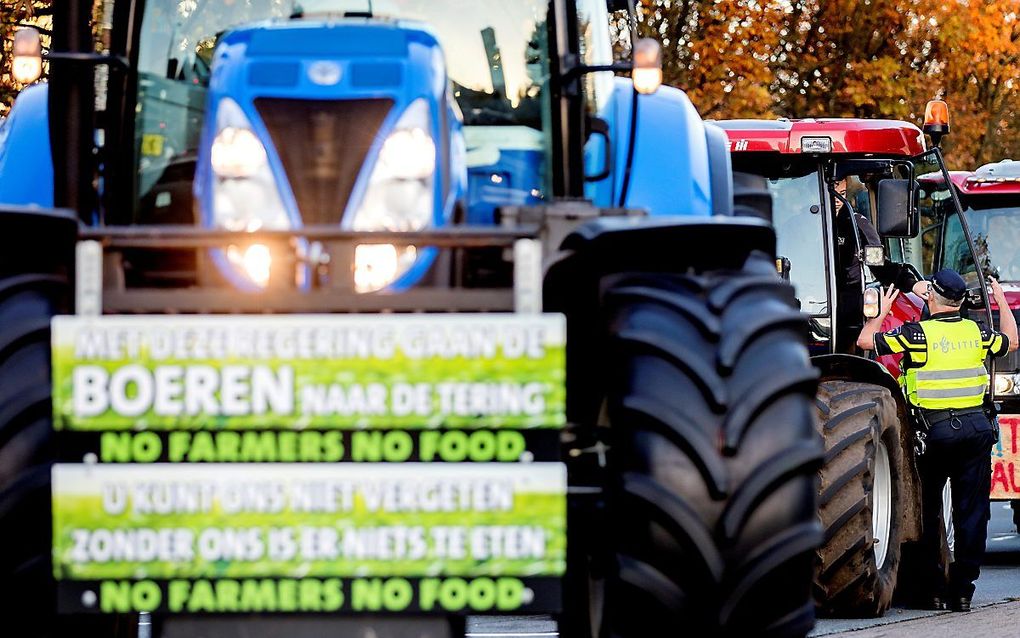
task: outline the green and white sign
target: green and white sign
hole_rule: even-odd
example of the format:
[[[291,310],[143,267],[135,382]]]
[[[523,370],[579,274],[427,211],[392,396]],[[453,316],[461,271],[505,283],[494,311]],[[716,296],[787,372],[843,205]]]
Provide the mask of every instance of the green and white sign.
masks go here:
[[[61,612],[276,613],[534,613],[558,611],[566,557],[566,469],[559,459],[559,428],[565,424],[565,321],[561,315],[254,316],[57,317],[52,321],[53,404],[59,459],[52,472],[53,564]]]
[[[562,315],[449,315],[214,317],[144,316],[93,317],[56,317],[52,323],[55,428],[68,430],[255,429],[476,428],[557,428],[565,424],[565,323]]]
[[[346,464],[56,465],[53,473],[54,571],[59,580],[152,579],[190,578],[434,576],[559,576],[565,570],[566,478],[563,464]]]

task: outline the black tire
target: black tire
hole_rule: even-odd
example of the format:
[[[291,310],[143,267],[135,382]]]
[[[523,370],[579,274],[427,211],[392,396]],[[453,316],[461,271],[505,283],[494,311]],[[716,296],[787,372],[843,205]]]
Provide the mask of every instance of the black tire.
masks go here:
[[[54,638],[70,635],[115,637],[117,619],[110,617],[57,617],[56,612],[56,591],[51,568],[51,527],[50,472],[56,453],[53,431],[50,385],[50,319],[55,315],[71,312],[74,249],[79,223],[74,216],[63,212],[23,210],[0,210],[0,548],[0,614],[5,620],[5,633],[25,638]]]
[[[679,632],[694,636],[804,636],[814,625],[814,612],[810,590],[815,548],[822,539],[815,512],[816,476],[823,450],[815,429],[812,401],[818,379],[805,347],[806,323],[794,307],[792,289],[777,278],[771,259],[757,255],[739,272],[698,275],[624,275],[607,288],[603,298],[609,325],[608,395],[610,484],[607,497],[608,559],[602,636],[653,636]]]
[[[888,609],[896,586],[902,539],[901,518],[905,462],[900,441],[900,423],[894,399],[888,389],[868,383],[832,380],[820,383],[817,402],[826,452],[825,463],[820,474],[819,513],[825,533],[825,543],[819,550],[818,570],[815,582],[815,595],[820,614],[850,617],[879,617]],[[891,507],[887,547],[883,562],[879,566],[873,523],[873,513],[876,503],[874,490],[879,443],[887,450],[889,464]]]
[[[51,420],[50,369],[50,320],[55,313],[66,312],[69,289],[67,279],[49,274],[28,274],[0,278],[0,546],[5,548],[0,555],[0,613],[7,618],[25,620],[21,635],[44,635],[54,614],[55,592],[51,574],[50,470],[55,453]],[[33,626],[42,633],[32,633]]]

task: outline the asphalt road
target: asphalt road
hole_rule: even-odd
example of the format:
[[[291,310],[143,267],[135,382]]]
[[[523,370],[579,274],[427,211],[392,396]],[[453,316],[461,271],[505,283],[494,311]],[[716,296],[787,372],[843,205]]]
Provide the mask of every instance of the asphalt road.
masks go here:
[[[821,619],[811,634],[812,638],[822,636],[856,638],[904,638],[921,635],[925,638],[1008,637],[1020,635],[1020,537],[1013,528],[1011,511],[1007,503],[993,503],[987,548],[986,564],[978,581],[973,604],[975,610],[969,614],[908,610],[900,608],[891,609],[882,619]],[[558,638],[556,622],[542,616],[468,618],[467,638]]]

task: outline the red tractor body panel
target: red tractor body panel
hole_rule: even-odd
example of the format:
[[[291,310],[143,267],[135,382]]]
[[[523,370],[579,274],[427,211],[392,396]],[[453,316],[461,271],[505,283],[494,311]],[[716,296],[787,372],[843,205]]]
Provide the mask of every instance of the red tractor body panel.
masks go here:
[[[1015,287],[1003,284],[1004,293],[1011,309],[1015,310],[1020,309],[1020,290]],[[993,298],[991,302],[992,309],[997,311],[998,307]]]
[[[1020,162],[1014,162],[1010,160],[1004,160],[1000,162],[985,164],[973,172],[965,171],[951,171],[951,179],[961,194],[969,196],[978,195],[1017,195],[1017,203],[1020,208]]]
[[[881,328],[882,332],[890,331],[908,322],[920,321],[924,303],[922,299],[910,292],[904,292],[895,299],[890,312],[883,321]],[[899,379],[901,372],[900,362],[902,358],[902,354],[878,356],[878,360],[894,378]]]
[[[845,118],[826,118],[822,119],[778,120],[730,120],[715,123],[727,132],[732,152],[776,152],[786,154],[802,154],[802,138],[829,138],[831,142],[831,153],[904,157],[913,157],[925,151],[923,134],[919,128],[912,124],[900,121]]]

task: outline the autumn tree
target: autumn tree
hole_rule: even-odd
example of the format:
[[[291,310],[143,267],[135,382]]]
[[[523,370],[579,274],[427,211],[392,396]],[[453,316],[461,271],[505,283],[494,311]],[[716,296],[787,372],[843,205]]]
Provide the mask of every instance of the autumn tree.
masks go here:
[[[962,168],[1007,156],[1020,157],[1020,136],[1015,123],[1020,116],[1020,5],[1011,0],[740,0],[643,0],[640,4],[640,34],[657,38],[663,45],[664,81],[685,90],[705,117],[853,117],[902,119],[919,123],[927,100],[944,94],[950,102],[954,129],[944,146],[951,163]]]
[[[776,113],[790,117],[814,116],[911,118],[916,114],[918,101],[922,106],[931,96],[931,76],[938,68],[939,26],[947,10],[944,3],[926,0],[796,0],[784,10],[776,26],[780,37],[780,47],[770,60],[776,79],[771,88]]]
[[[23,88],[11,75],[11,65],[13,38],[14,34],[18,29],[28,26],[36,28],[43,36],[44,47],[48,45],[49,27],[52,10],[50,0],[0,0],[0,40],[2,47],[0,54],[0,116],[5,115],[18,92]]]
[[[939,75],[953,110],[953,133],[946,141],[946,149],[961,166],[972,167],[1005,157],[1020,158],[1020,127],[1016,124],[1020,109],[1020,6],[1014,0],[988,0],[979,2],[959,3],[948,17],[940,33],[941,49],[945,52]]]
[[[770,55],[778,43],[778,35],[772,25],[783,3],[772,0],[765,0],[761,3],[732,0],[703,1],[687,0],[662,0],[642,3],[639,15],[639,35],[657,38],[663,46],[664,83],[685,89],[704,117],[754,117],[770,110],[773,102],[768,90],[774,79],[769,64]]]

